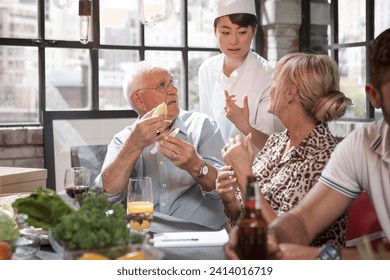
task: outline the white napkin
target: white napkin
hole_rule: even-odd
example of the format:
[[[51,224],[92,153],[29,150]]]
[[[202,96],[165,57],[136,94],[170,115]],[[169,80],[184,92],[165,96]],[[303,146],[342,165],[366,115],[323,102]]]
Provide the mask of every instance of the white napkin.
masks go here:
[[[159,144],[159,142],[155,142],[155,144],[153,148],[151,149],[150,153],[152,154],[156,154],[158,150]],[[175,137],[178,132],[179,132],[179,128],[175,128],[174,130],[170,132],[170,135],[174,137]]]

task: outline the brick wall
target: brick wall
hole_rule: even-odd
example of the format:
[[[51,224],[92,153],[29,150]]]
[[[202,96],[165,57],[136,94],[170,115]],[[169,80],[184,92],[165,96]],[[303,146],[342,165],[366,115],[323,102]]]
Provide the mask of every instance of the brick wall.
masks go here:
[[[39,168],[44,168],[44,156],[43,135],[43,131],[42,127],[5,127],[0,129],[0,166],[24,167]]]

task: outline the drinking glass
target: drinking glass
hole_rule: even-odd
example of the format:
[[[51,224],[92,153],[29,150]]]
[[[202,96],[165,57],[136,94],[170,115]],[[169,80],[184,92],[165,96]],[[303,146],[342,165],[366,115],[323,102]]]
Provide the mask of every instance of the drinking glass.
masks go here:
[[[148,233],[153,217],[153,200],[152,181],[150,177],[137,177],[135,178],[130,178],[128,183],[127,204],[127,210],[128,218],[130,222],[130,227],[131,231],[139,233]]]
[[[74,200],[77,211],[82,204],[83,200],[83,195],[88,192],[90,183],[91,172],[88,168],[82,167],[71,167],[73,168],[66,169],[65,173],[64,186],[65,191],[68,196]]]

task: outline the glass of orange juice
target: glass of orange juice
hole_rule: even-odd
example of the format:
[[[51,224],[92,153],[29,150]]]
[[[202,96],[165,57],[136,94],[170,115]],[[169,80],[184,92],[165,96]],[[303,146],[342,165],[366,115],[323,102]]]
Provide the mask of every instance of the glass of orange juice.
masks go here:
[[[150,177],[135,177],[129,179],[127,198],[127,210],[128,218],[130,221],[130,227],[131,231],[140,233],[144,233],[148,232],[153,218],[153,198],[152,181]]]

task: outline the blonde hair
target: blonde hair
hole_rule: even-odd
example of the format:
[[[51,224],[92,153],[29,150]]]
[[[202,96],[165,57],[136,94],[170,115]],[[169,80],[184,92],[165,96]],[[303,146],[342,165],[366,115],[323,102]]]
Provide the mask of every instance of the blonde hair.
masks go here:
[[[299,53],[290,53],[279,60],[276,66],[274,75],[277,79],[278,83],[281,83],[282,90],[292,86],[296,87],[301,104],[309,115],[321,122],[328,122],[339,118],[344,115],[347,109],[352,103],[351,99],[347,97],[339,89],[340,76],[336,62],[326,55]],[[280,95],[275,102],[279,104],[283,102],[282,98]]]

